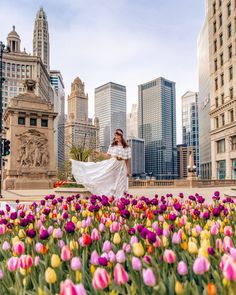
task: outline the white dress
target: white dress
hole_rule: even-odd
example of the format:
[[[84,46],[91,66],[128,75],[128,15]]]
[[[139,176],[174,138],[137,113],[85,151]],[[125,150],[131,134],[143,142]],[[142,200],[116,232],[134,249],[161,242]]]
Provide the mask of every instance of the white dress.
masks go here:
[[[72,160],[72,174],[77,182],[85,186],[91,193],[99,195],[114,196],[119,197],[123,195],[127,191],[128,187],[127,168],[125,161],[126,160],[131,158],[131,151],[130,147],[124,148],[121,146],[111,146],[110,144],[107,154],[111,155],[110,159],[99,162],[83,162]],[[122,160],[117,160],[116,157],[122,158]]]

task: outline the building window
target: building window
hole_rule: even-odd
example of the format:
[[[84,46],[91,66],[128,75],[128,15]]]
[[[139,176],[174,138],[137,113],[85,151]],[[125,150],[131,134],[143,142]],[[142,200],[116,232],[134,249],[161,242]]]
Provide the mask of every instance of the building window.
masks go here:
[[[231,2],[229,2],[227,6],[227,8],[228,18],[231,14]]]
[[[223,65],[223,61],[224,63],[223,58],[223,53],[221,53],[220,56],[220,63],[222,67]]]
[[[216,21],[214,21],[213,26],[213,32],[216,33],[217,29],[216,25]]]
[[[228,54],[230,60],[232,57],[232,43],[228,48]]]
[[[230,91],[230,99],[233,99],[233,88],[230,88],[229,93]]]
[[[215,78],[215,90],[219,89],[218,88],[218,78]]]
[[[219,128],[219,120],[217,116],[215,119],[215,128]]]
[[[231,23],[229,23],[227,27],[228,31],[228,38],[230,38],[232,34],[232,30]]]
[[[21,125],[25,125],[25,117],[20,116],[19,118],[18,116],[18,124]]]
[[[216,12],[216,2],[214,2],[213,5],[213,14],[217,13]]]
[[[232,65],[229,69],[229,80],[232,80],[233,78],[233,69]]]
[[[217,175],[219,180],[224,180],[226,176],[226,161],[224,160],[220,160],[222,161],[217,161]]]
[[[222,15],[221,13],[219,16],[219,27],[221,27],[223,22]]]
[[[221,125],[224,126],[225,124],[225,115],[223,113],[221,116]]]
[[[222,93],[221,96],[221,104],[223,105],[225,101],[224,98],[224,93]]]
[[[218,51],[217,50],[217,40],[214,40],[214,52]]]
[[[236,179],[236,159],[232,159],[232,179]]]
[[[231,123],[234,122],[234,110],[232,109],[230,110],[229,111],[229,120]]]
[[[215,71],[217,71],[217,59],[215,59],[214,63],[215,67]]]
[[[221,139],[223,140],[220,140],[216,142],[217,144],[217,153],[224,153],[225,151],[225,139]]]
[[[48,119],[41,119],[41,126],[44,127],[48,127]]]
[[[224,45],[223,44],[223,34],[222,32],[219,36],[220,42],[220,46]]]
[[[232,144],[231,147],[232,150],[236,150],[236,135],[234,136],[232,136],[231,139]]]
[[[224,74],[222,72],[221,77],[221,86],[225,85],[224,84]]]
[[[222,0],[219,0],[219,6],[220,8],[222,4]]]
[[[30,118],[30,125],[33,126],[37,126],[37,119],[35,118]]]
[[[215,105],[217,109],[218,106],[218,97],[216,97],[215,100]]]

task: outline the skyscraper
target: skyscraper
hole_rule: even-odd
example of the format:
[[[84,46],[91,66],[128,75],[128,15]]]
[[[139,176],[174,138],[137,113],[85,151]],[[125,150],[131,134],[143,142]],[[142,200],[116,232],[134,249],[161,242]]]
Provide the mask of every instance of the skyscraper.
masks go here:
[[[176,97],[175,92],[175,83],[161,77],[149,82],[139,85],[138,120],[139,137],[145,139],[145,166],[146,172],[152,174],[158,179],[172,179],[177,177],[176,152],[176,110],[175,101]]]
[[[50,68],[50,49],[49,38],[48,23],[46,14],[43,9],[41,6],[37,13],[34,26],[33,39],[33,55],[38,56],[40,57],[48,72],[49,72]]]
[[[138,106],[137,104],[133,104],[131,110],[131,112],[127,114],[127,138],[134,138],[132,137],[138,138]]]
[[[100,149],[105,152],[108,148],[114,136],[114,132],[117,127],[123,130],[125,137],[126,135],[126,87],[112,82],[106,84],[99,87],[95,89],[95,115],[98,119],[100,128],[99,135]]]
[[[236,40],[235,29],[236,7],[236,2],[227,0],[217,1],[209,0],[208,15],[209,37],[209,54],[210,66],[211,88],[210,94],[211,102],[210,114],[211,122],[211,148],[212,170],[212,179],[236,179],[236,94],[236,76],[235,72],[236,68]]]
[[[139,176],[144,173],[145,173],[145,157],[144,144],[144,140],[139,138],[129,138],[127,141],[131,149],[131,175],[134,176]]]
[[[199,86],[198,103],[199,132],[199,150],[200,172],[200,178],[205,179],[211,179],[211,154],[210,125],[210,114],[209,116],[210,108],[210,74],[209,51],[209,30],[207,10],[208,10],[208,0],[205,0],[206,12],[205,19],[198,38],[198,82]]]
[[[181,97],[182,103],[182,126],[183,144],[189,147],[193,147],[195,151],[194,158],[194,164],[196,165],[197,175],[199,174],[199,135],[198,114],[198,93],[196,92],[188,91]]]

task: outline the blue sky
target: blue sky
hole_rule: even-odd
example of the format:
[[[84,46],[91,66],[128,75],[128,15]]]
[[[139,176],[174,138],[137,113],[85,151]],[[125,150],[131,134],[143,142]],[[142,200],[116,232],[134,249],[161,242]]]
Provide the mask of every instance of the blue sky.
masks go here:
[[[4,40],[14,24],[21,39],[21,48],[25,47],[27,52],[32,52],[32,39],[34,19],[38,9],[41,5],[46,12],[49,24],[51,57],[51,69],[58,69],[62,72],[66,88],[66,96],[70,91],[70,84],[77,75],[85,82],[86,91],[89,95],[89,110],[91,117],[94,112],[94,88],[111,81],[125,85],[127,89],[127,108],[129,112],[133,103],[137,103],[138,91],[137,85],[161,76],[176,82],[177,118],[177,128],[181,128],[181,118],[180,97],[188,90],[198,91],[197,58],[197,39],[204,17],[204,0],[48,0],[44,1],[32,0],[0,0],[0,40]],[[177,141],[181,143],[181,132],[177,131]]]

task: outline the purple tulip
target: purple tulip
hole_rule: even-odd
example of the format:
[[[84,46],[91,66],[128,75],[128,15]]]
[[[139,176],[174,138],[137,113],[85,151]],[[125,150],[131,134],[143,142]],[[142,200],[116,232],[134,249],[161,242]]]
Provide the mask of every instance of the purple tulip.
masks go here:
[[[36,235],[36,231],[33,229],[30,229],[26,230],[26,235],[31,238],[34,238]]]
[[[39,237],[40,239],[45,240],[49,237],[49,234],[47,230],[45,229],[41,229]]]
[[[66,222],[66,223],[64,227],[67,233],[74,233],[76,228],[75,224],[73,222],[70,221]]]

